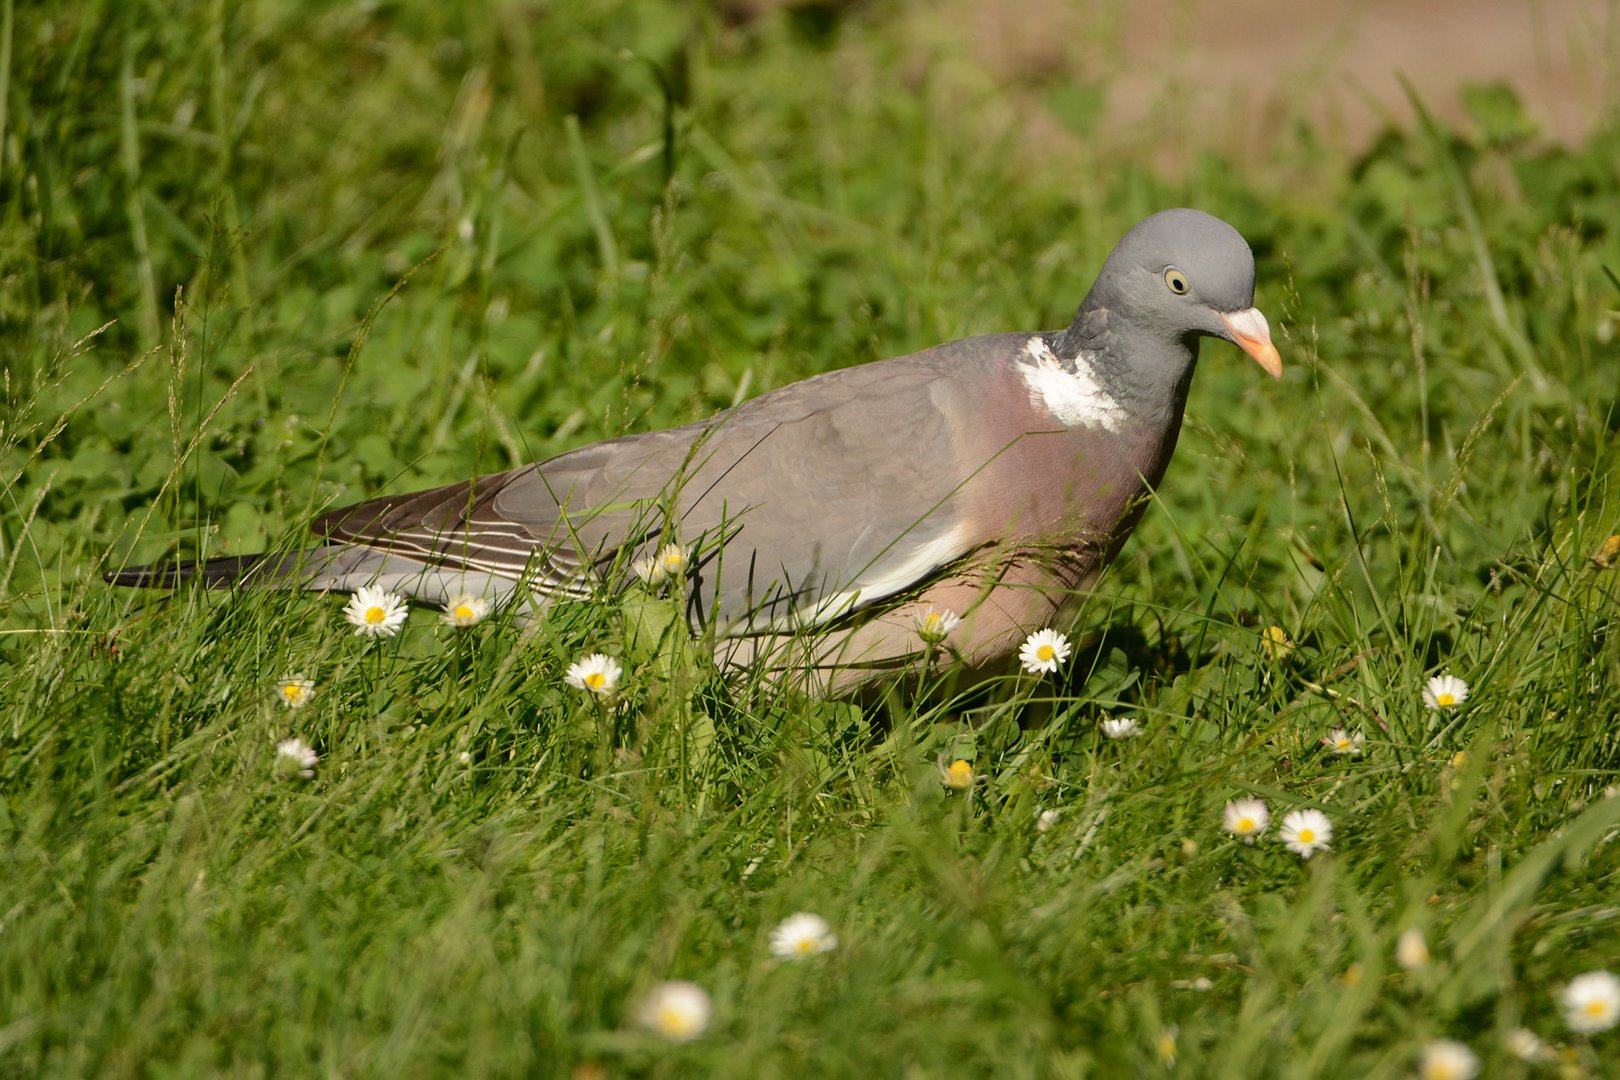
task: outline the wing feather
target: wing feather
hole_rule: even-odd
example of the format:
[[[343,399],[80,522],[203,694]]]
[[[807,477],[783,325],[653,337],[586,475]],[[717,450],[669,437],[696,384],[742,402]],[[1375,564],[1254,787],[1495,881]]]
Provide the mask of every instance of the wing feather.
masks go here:
[[[695,625],[717,624],[728,634],[779,632],[786,626],[821,624],[918,587],[986,542],[962,516],[955,427],[962,419],[943,412],[931,385],[993,355],[1004,344],[992,337],[818,376],[763,396],[700,424],[599,442],[534,465],[413,494],[383,497],[324,514],[312,526],[323,538],[404,552],[450,569],[471,568],[527,583],[542,595],[591,596],[609,569],[674,540],[694,550],[689,607]]]

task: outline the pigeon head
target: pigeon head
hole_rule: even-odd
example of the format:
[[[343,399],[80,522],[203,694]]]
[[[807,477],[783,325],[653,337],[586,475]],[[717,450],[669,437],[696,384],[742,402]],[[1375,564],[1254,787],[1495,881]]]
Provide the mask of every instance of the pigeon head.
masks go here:
[[[1136,331],[1160,339],[1189,340],[1201,336],[1221,338],[1239,346],[1275,378],[1281,377],[1281,361],[1263,315],[1253,307],[1255,268],[1252,252],[1241,234],[1225,221],[1194,209],[1171,209],[1143,219],[1124,236],[1106,260],[1084,309],[1101,306],[1124,317]]]

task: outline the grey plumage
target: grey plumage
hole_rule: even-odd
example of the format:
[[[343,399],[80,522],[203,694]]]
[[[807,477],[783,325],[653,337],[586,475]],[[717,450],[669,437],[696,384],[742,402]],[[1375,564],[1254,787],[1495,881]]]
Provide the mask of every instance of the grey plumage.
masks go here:
[[[986,335],[802,380],[693,425],[599,442],[533,465],[424,492],[381,498],[324,514],[312,524],[322,546],[290,555],[215,559],[199,565],[125,570],[108,576],[119,584],[172,585],[193,574],[211,585],[240,583],[348,591],[374,583],[435,603],[466,590],[508,601],[522,592],[540,605],[626,585],[632,562],[673,541],[692,550],[685,605],[694,632],[713,633],[722,663],[768,663],[783,679],[805,674],[812,688],[841,691],[911,660],[920,648],[912,617],[932,605],[965,615],[948,644],[971,665],[989,664],[1013,651],[1025,633],[1046,624],[1123,543],[1173,452],[1200,336],[1221,337],[1239,344],[1275,376],[1281,370],[1263,318],[1252,309],[1253,255],[1232,226],[1195,210],[1157,213],[1132,229],[1112,252],[1071,325],[1064,332]]]

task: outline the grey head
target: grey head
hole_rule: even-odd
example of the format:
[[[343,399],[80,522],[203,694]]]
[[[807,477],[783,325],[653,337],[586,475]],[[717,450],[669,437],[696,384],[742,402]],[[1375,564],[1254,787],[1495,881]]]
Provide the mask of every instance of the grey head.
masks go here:
[[[1143,220],[1126,233],[1107,258],[1063,343],[1076,350],[1100,346],[1137,364],[1150,363],[1191,368],[1198,336],[1221,338],[1239,346],[1275,378],[1281,378],[1281,362],[1263,315],[1253,307],[1255,268],[1252,252],[1241,234],[1227,222],[1195,209],[1164,210]]]

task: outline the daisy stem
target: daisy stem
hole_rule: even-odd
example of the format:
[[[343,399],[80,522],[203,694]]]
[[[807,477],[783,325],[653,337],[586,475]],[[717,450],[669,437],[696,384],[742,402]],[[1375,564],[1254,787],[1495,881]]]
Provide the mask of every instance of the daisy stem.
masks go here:
[[[592,704],[595,714],[597,734],[596,761],[596,772],[599,779],[610,771],[612,761],[614,729],[612,713],[601,699],[593,697]]]
[[[475,668],[476,645],[471,632],[452,630],[453,646],[451,650],[452,664],[451,672],[455,682],[458,686],[464,682],[471,683]]]

